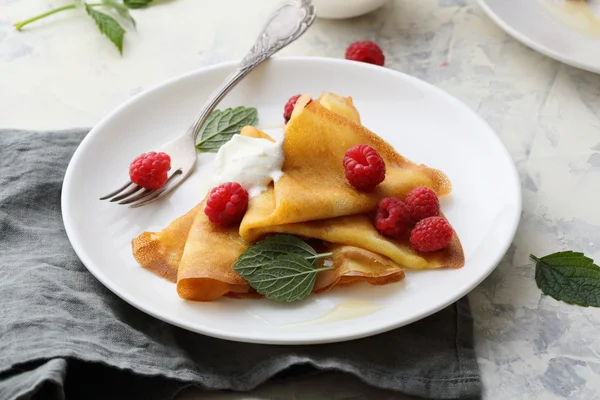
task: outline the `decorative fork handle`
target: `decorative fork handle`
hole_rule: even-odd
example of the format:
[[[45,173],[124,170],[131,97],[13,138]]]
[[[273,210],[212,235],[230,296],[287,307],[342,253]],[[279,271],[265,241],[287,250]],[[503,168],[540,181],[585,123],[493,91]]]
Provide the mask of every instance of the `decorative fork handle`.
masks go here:
[[[270,17],[250,51],[243,59],[238,67],[213,93],[203,108],[189,128],[195,142],[202,126],[210,114],[226,94],[244,77],[257,66],[277,52],[300,37],[315,20],[315,10],[310,0],[294,0],[278,8]]]

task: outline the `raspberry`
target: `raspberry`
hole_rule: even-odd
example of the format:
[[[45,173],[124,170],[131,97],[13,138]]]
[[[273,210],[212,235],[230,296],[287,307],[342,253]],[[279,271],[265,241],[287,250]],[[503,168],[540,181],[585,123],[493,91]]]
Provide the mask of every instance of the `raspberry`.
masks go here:
[[[149,152],[141,155],[134,159],[130,166],[129,172],[131,181],[136,184],[148,190],[153,190],[161,188],[166,182],[168,178],[168,172],[171,166],[171,160],[169,155],[163,152]]]
[[[375,43],[371,41],[358,41],[353,43],[347,48],[345,56],[346,59],[368,63],[383,66],[385,61],[385,57],[380,47]]]
[[[346,178],[353,187],[359,190],[369,191],[374,188],[385,179],[386,167],[384,161],[375,149],[367,145],[356,145],[347,151],[343,160]]]
[[[289,99],[285,105],[283,115],[285,123],[286,124],[288,123],[290,119],[296,103],[298,99],[298,98],[302,96],[299,94],[294,96],[293,96]]]
[[[206,203],[204,211],[211,222],[223,225],[227,225],[241,221],[247,209],[248,203],[248,193],[239,183],[233,182],[226,182],[212,189]]]
[[[428,217],[418,222],[410,233],[410,242],[413,248],[419,252],[433,252],[444,248],[448,246],[453,236],[454,230],[447,221],[441,217]]]
[[[413,221],[417,222],[428,217],[439,216],[440,210],[439,200],[435,192],[429,188],[424,186],[413,189],[404,200],[410,210]]]
[[[406,236],[412,226],[412,221],[410,215],[410,211],[406,204],[394,197],[390,197],[380,200],[376,214],[375,221],[375,226],[380,233],[397,238],[402,238]]]

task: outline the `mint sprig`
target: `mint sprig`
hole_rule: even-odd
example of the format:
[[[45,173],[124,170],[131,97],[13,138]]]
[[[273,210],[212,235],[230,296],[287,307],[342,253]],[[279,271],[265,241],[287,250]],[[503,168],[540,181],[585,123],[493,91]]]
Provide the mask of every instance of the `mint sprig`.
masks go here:
[[[536,262],[535,279],[537,284],[544,294],[551,296],[557,300],[572,304],[588,307],[600,307],[600,269],[591,258],[587,257],[582,253],[570,251],[564,251],[551,254],[541,258],[531,255],[529,256]]]
[[[317,273],[321,271],[332,270],[333,266],[329,267],[317,268],[308,260],[302,256],[297,254],[287,254],[278,257],[270,263],[256,272],[249,284],[261,294],[272,300],[283,302],[291,302],[300,300],[307,296],[311,293],[315,283]]]
[[[93,8],[86,4],[85,7],[87,13],[93,18],[101,33],[110,39],[117,48],[122,55],[123,42],[125,31],[119,23],[113,18],[105,13],[94,10]]]
[[[134,9],[139,8],[143,8],[149,5],[153,0],[124,0],[124,4],[128,7]]]
[[[56,8],[14,24],[15,28],[20,31],[24,26],[52,15],[63,11],[84,8],[86,12],[95,22],[101,33],[105,35],[117,48],[122,55],[123,39],[126,32],[121,22],[126,21],[130,23],[135,27],[135,21],[128,10],[147,7],[153,0],[123,0],[122,2],[117,0],[103,0],[98,3],[87,3],[83,0],[73,0],[72,4]],[[102,8],[103,12],[95,11],[98,7]]]
[[[197,139],[196,148],[198,152],[217,152],[221,146],[231,139],[235,134],[239,134],[242,128],[247,125],[256,125],[258,122],[258,114],[256,108],[248,108],[240,106],[233,109],[229,108],[222,110],[214,110],[209,116],[207,120],[201,128]]]
[[[248,248],[238,259],[234,266],[234,270],[258,292],[268,298],[277,301],[290,302],[300,300],[312,292],[316,279],[316,274],[322,271],[331,270],[334,266],[317,268],[316,263],[317,259],[331,256],[332,253],[317,254],[315,250],[304,241],[292,235],[273,235]]]
[[[135,27],[136,23],[129,11],[129,8],[125,4],[117,2],[116,0],[102,0],[102,3],[108,7],[114,9],[120,17],[129,22]]]
[[[250,247],[243,253],[239,256],[237,261],[234,266],[234,270],[245,279],[248,281],[257,270],[267,265],[280,256],[288,254],[297,254],[310,259],[314,259],[317,255],[314,249],[305,242],[294,236],[288,235],[274,235],[266,238],[255,245]]]

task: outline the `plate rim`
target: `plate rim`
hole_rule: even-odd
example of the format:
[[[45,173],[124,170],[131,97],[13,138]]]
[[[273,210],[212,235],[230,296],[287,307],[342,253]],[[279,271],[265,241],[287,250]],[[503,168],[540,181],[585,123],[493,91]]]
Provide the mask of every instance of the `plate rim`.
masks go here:
[[[506,242],[500,248],[498,254],[484,273],[470,285],[464,287],[446,300],[430,307],[424,312],[396,323],[392,323],[379,328],[362,329],[348,333],[318,338],[266,338],[253,334],[234,333],[205,325],[202,329],[192,327],[169,316],[156,312],[142,301],[138,301],[135,296],[119,289],[86,252],[83,244],[77,243],[75,222],[69,212],[69,202],[68,193],[72,190],[71,185],[74,168],[91,138],[100,133],[103,125],[122,110],[151,92],[170,85],[183,79],[221,69],[228,70],[238,65],[238,61],[223,62],[195,69],[162,81],[131,97],[117,106],[94,125],[78,146],[70,160],[64,176],[61,192],[61,211],[63,222],[70,244],[80,260],[89,272],[114,294],[135,308],[155,318],[186,330],[221,339],[239,342],[263,344],[286,345],[304,345],[341,342],[372,336],[407,325],[429,316],[457,301],[469,293],[494,271],[508,250],[514,239],[520,222],[522,210],[522,190],[516,165],[508,149],[490,125],[470,107],[444,90],[413,76],[388,68],[336,58],[305,56],[286,56],[284,57],[273,57],[268,63],[305,62],[330,63],[376,70],[397,79],[405,80],[434,92],[444,99],[463,109],[487,128],[485,133],[491,141],[495,141],[498,149],[507,159],[510,169],[506,174],[512,176],[515,188],[514,213]]]
[[[545,56],[567,65],[590,72],[600,74],[600,65],[596,66],[592,65],[569,58],[562,55],[558,52],[531,39],[515,29],[507,22],[499,17],[491,8],[487,3],[487,0],[478,0],[479,5],[487,16],[507,34],[533,50]]]

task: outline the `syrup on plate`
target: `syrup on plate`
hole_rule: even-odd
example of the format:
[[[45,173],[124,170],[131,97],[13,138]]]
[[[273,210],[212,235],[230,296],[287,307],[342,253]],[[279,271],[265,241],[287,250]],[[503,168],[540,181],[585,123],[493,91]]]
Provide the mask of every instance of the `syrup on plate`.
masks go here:
[[[312,320],[287,324],[282,327],[294,327],[316,325],[329,323],[356,318],[377,312],[384,307],[382,305],[366,301],[348,301],[339,304],[323,315],[317,318]]]
[[[594,12],[590,6],[590,0],[542,0],[542,4],[563,24],[585,35],[595,38],[600,38],[600,16]]]

